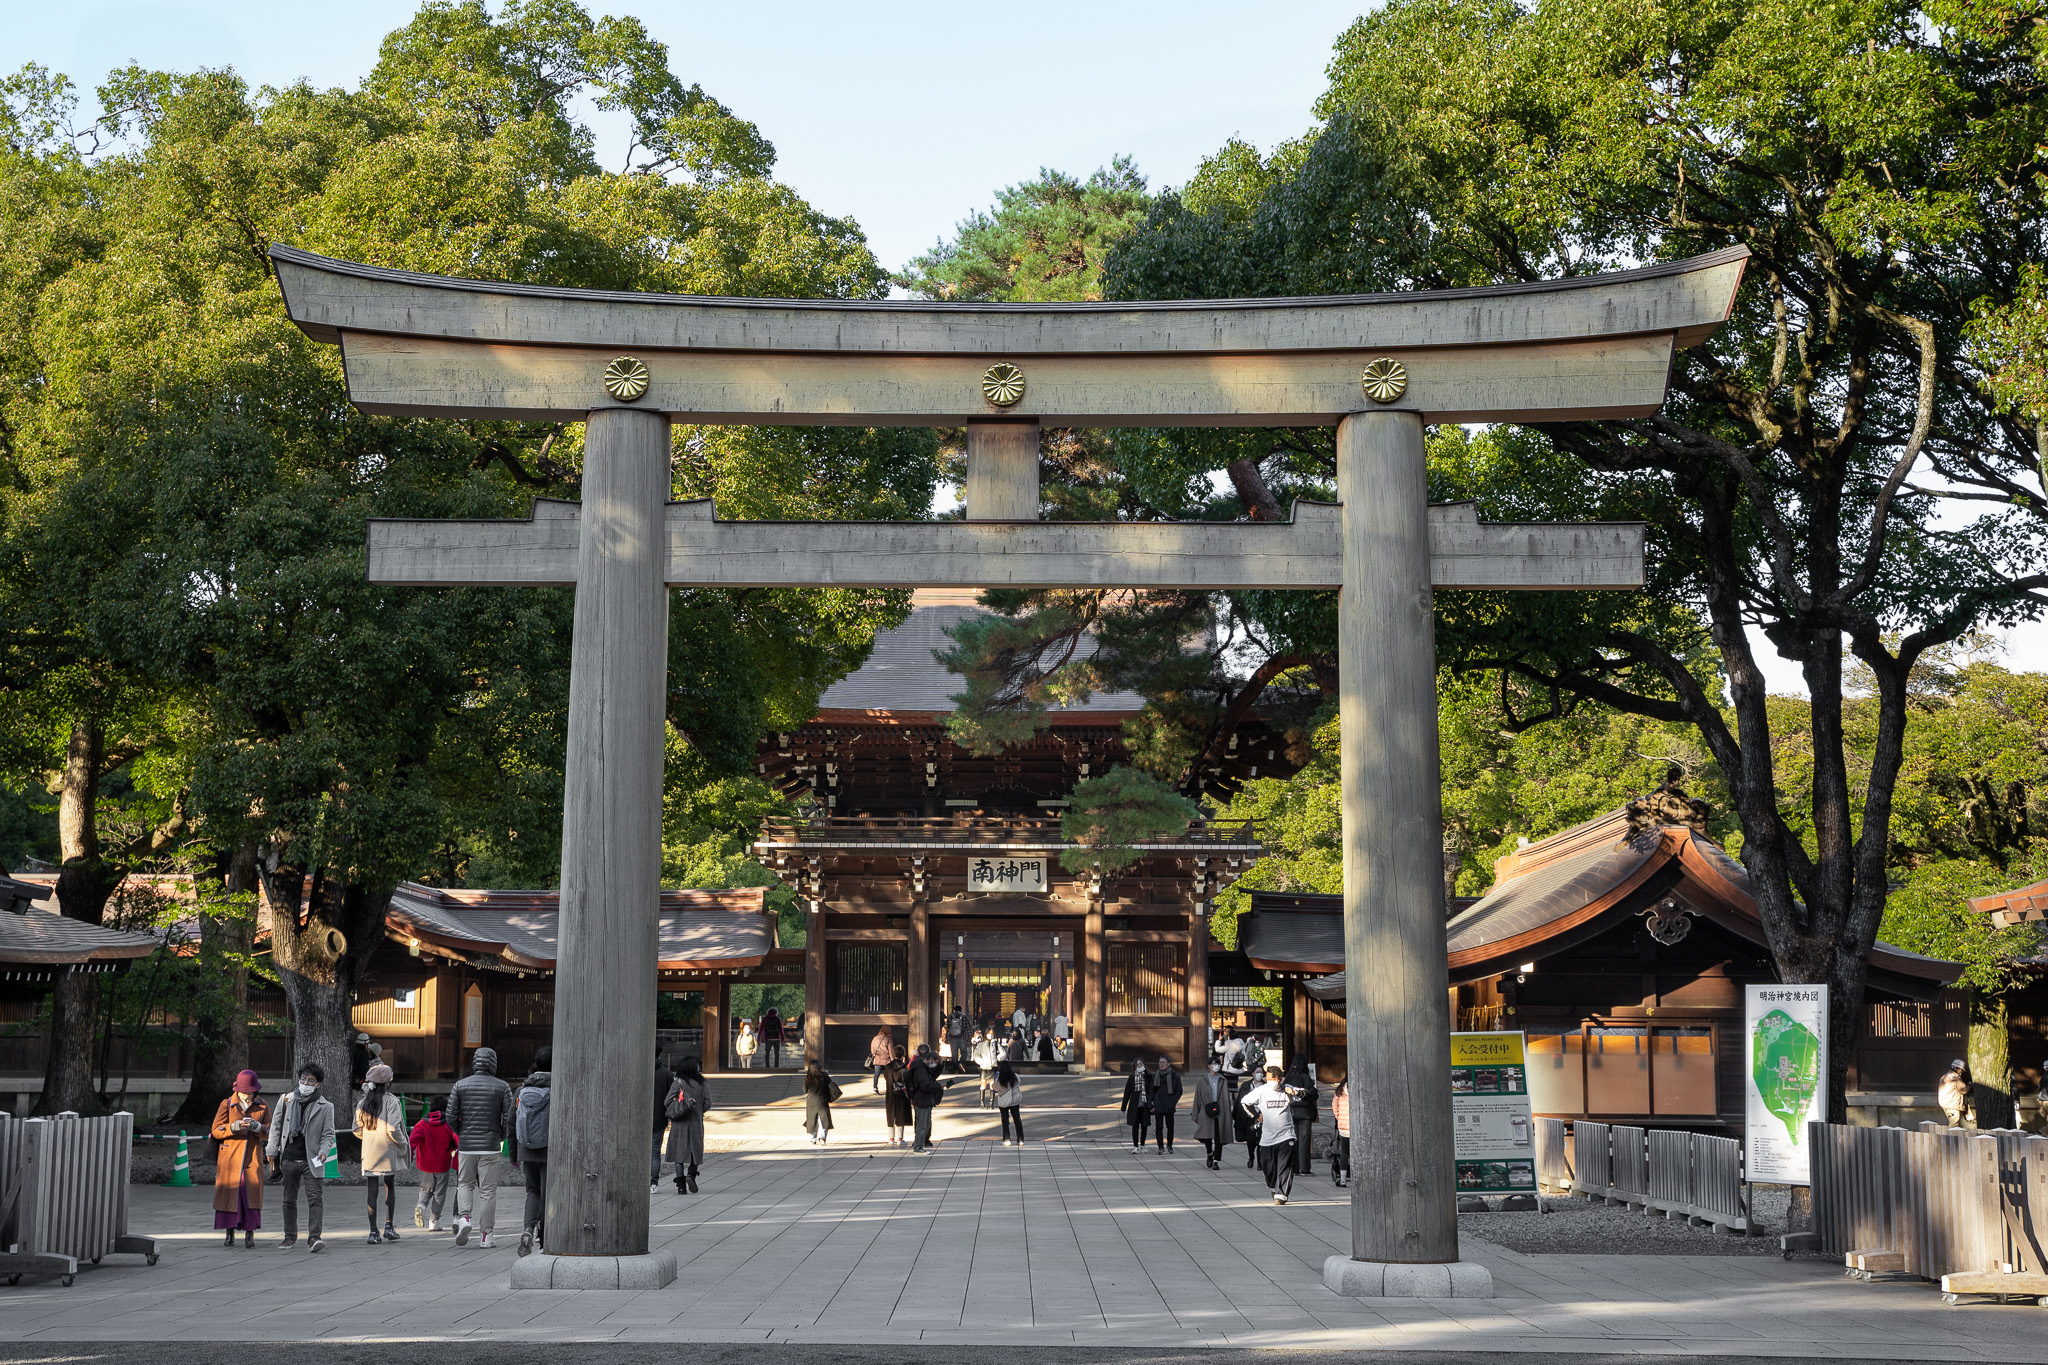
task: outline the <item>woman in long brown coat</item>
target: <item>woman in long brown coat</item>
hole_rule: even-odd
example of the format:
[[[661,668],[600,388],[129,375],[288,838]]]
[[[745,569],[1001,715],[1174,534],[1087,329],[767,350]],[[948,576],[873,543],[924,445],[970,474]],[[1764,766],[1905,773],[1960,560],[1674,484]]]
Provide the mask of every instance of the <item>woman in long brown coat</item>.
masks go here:
[[[260,1096],[260,1083],[255,1071],[245,1070],[239,1073],[231,1096],[221,1102],[210,1132],[217,1144],[214,1204],[216,1230],[225,1230],[225,1246],[233,1247],[235,1229],[243,1230],[245,1246],[254,1246],[254,1231],[260,1227],[264,1176],[264,1152],[269,1123],[269,1109]]]

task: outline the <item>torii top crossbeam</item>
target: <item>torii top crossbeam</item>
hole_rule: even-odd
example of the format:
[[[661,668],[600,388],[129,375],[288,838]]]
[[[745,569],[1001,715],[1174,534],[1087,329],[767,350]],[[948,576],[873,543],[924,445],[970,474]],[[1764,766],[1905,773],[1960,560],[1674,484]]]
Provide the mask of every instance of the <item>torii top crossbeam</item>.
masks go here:
[[[1415,295],[1149,303],[1022,305],[720,299],[625,294],[447,279],[332,261],[280,246],[271,249],[292,318],[314,338],[340,344],[351,401],[370,413],[586,422],[581,503],[541,503],[526,522],[378,522],[371,527],[370,577],[398,584],[575,584],[546,1252],[517,1263],[515,1286],[647,1288],[674,1277],[673,1258],[648,1254],[644,1087],[653,1032],[669,585],[1122,586],[1149,588],[1337,588],[1347,1000],[1355,1169],[1351,1258],[1333,1257],[1325,1281],[1345,1294],[1491,1293],[1488,1273],[1457,1260],[1431,598],[1433,588],[1621,588],[1643,583],[1641,526],[1483,525],[1470,507],[1428,508],[1424,422],[1638,418],[1661,406],[1675,349],[1701,341],[1728,317],[1747,253],[1739,249],[1611,276]],[[1334,425],[1339,507],[1302,506],[1288,525],[1040,525],[1036,479],[1039,425]],[[670,504],[670,422],[967,426],[967,523],[719,522],[708,504]],[[1082,1009],[1103,1010],[1101,982],[1087,982]],[[911,912],[912,943],[924,944],[926,905]],[[911,1018],[912,1044],[930,1041],[927,1021]]]

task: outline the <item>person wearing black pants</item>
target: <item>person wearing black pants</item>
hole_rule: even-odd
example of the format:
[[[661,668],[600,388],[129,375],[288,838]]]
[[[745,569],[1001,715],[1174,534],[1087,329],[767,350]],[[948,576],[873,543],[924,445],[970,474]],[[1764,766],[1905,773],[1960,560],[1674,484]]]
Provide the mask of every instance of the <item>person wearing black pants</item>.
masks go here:
[[[1168,1056],[1161,1055],[1158,1060],[1158,1068],[1152,1079],[1153,1085],[1152,1108],[1157,1149],[1160,1154],[1171,1154],[1173,1150],[1177,1107],[1184,1090],[1182,1080]]]
[[[1295,1130],[1293,1112],[1296,1095],[1285,1085],[1279,1067],[1269,1067],[1266,1071],[1267,1083],[1252,1090],[1239,1101],[1240,1108],[1260,1119],[1258,1162],[1276,1205],[1285,1205],[1289,1200],[1294,1173]]]
[[[1211,1171],[1219,1169],[1222,1149],[1228,1140],[1230,1117],[1228,1110],[1232,1103],[1228,1085],[1221,1072],[1220,1062],[1212,1056],[1203,1072],[1196,1077],[1193,1090],[1194,1133],[1205,1149],[1205,1167]]]
[[[999,1063],[995,1072],[996,1087],[995,1102],[1002,1124],[1002,1142],[1004,1146],[1023,1146],[1024,1136],[1021,1118],[1021,1087],[1015,1069],[1008,1060]],[[1012,1139],[1012,1127],[1015,1131],[1014,1145]]]
[[[1151,1116],[1152,1094],[1152,1077],[1141,1057],[1132,1059],[1130,1072],[1120,1106],[1123,1110],[1130,1128],[1133,1154],[1139,1152],[1144,1146]]]
[[[1294,1125],[1294,1147],[1293,1158],[1296,1173],[1312,1175],[1313,1131],[1319,1120],[1319,1092],[1318,1083],[1306,1058],[1297,1058],[1287,1073],[1285,1083],[1292,1101],[1291,1111]]]
[[[545,1247],[544,1228],[545,1194],[551,1097],[551,1047],[545,1045],[535,1052],[533,1068],[515,1098],[514,1135],[524,1182],[524,1198],[518,1254],[525,1257],[537,1244]]]

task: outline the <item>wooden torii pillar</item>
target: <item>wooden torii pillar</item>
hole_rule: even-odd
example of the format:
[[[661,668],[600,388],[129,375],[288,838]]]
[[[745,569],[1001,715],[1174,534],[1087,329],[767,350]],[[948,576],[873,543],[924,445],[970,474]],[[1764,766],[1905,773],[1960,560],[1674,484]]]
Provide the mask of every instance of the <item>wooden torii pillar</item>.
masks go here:
[[[1644,582],[1641,525],[1485,525],[1469,505],[1427,505],[1423,423],[1647,417],[1662,405],[1674,349],[1704,341],[1728,316],[1747,252],[1739,249],[1607,277],[1413,295],[1103,304],[1000,305],[657,296],[457,280],[337,262],[281,246],[270,251],[292,318],[314,339],[339,343],[351,401],[368,414],[586,422],[582,502],[538,501],[528,521],[373,521],[368,575],[390,585],[576,585],[557,984],[555,1098],[546,1252],[515,1263],[515,1287],[655,1287],[674,1278],[673,1258],[650,1254],[642,1133],[653,1031],[668,587],[824,586],[1338,590],[1349,1061],[1355,1146],[1351,1256],[1329,1258],[1326,1284],[1359,1295],[1489,1295],[1491,1276],[1458,1256],[1452,1164],[1432,588],[1628,589]],[[1287,524],[1039,524],[1033,470],[1037,426],[1335,426],[1339,506],[1299,504]],[[941,523],[721,522],[708,502],[670,504],[669,423],[967,426],[969,505],[979,520]]]

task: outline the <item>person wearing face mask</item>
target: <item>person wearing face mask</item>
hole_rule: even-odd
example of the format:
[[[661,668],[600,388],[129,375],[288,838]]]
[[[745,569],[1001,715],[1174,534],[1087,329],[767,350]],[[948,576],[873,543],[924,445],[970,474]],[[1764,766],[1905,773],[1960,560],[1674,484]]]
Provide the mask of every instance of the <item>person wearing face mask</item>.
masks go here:
[[[318,1090],[324,1079],[324,1069],[310,1062],[300,1068],[297,1087],[281,1103],[266,1146],[275,1173],[281,1176],[284,1226],[281,1250],[293,1247],[297,1240],[297,1200],[301,1186],[305,1188],[309,1253],[323,1250],[322,1231],[324,1201],[322,1172],[327,1153],[334,1145],[335,1117],[333,1104]]]
[[[210,1132],[217,1144],[214,1202],[216,1230],[225,1230],[225,1247],[235,1246],[235,1230],[243,1230],[245,1247],[254,1246],[254,1232],[260,1227],[263,1189],[263,1137],[268,1128],[269,1110],[261,1098],[261,1086],[255,1072],[246,1069],[238,1074],[231,1095],[220,1104]],[[291,1227],[291,1215],[287,1205],[286,1226]]]
[[[1182,1079],[1167,1055],[1160,1055],[1153,1079],[1152,1108],[1156,1147],[1159,1154],[1171,1154],[1173,1150],[1177,1107],[1184,1090]]]
[[[1222,1147],[1228,1140],[1227,1107],[1231,1102],[1229,1089],[1223,1076],[1220,1058],[1212,1054],[1204,1072],[1195,1078],[1193,1103],[1195,1122],[1194,1136],[1204,1147],[1206,1168],[1212,1170],[1220,1169]]]

